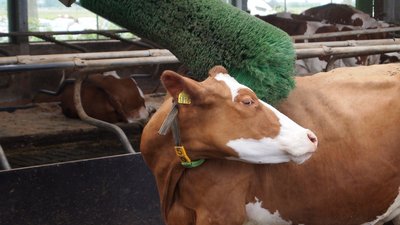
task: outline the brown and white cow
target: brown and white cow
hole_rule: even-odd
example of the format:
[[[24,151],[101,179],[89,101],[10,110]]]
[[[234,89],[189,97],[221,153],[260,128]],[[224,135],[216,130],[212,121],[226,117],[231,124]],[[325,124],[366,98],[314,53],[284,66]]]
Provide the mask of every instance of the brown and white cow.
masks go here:
[[[147,164],[155,175],[165,221],[169,225],[207,225],[211,224],[248,225],[284,225],[295,224],[318,225],[380,224],[397,217],[397,225],[400,212],[400,100],[400,65],[381,65],[366,67],[342,68],[308,77],[296,77],[297,87],[278,108],[301,125],[310,128],[318,134],[318,149],[311,158],[299,165],[288,161],[303,162],[315,151],[316,140],[315,136],[257,98],[251,90],[237,82],[220,66],[211,70],[209,79],[199,83],[169,71],[163,73],[162,80],[171,97],[160,108],[145,127],[141,142],[141,151]],[[205,159],[204,163],[195,168],[185,168],[174,152],[174,138],[170,131],[166,136],[158,135],[159,130],[182,90],[186,95],[186,104],[178,104],[178,126],[180,130],[180,139],[187,151],[186,155],[193,161]]]
[[[139,119],[148,119],[149,113],[145,105],[144,95],[134,79],[129,77],[125,77],[121,78],[114,73],[106,73],[102,74],[95,74],[90,76],[87,80],[83,82],[81,94],[82,104],[85,111],[88,115],[94,118],[108,122],[114,123],[119,122],[127,122],[129,123]],[[61,106],[63,114],[72,118],[79,118],[74,103],[73,97],[74,89],[73,85],[66,85],[61,95]]]

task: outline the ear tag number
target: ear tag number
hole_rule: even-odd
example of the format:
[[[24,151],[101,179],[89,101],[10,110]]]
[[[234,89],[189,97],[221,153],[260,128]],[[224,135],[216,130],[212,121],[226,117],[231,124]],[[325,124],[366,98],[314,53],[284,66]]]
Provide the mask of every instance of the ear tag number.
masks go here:
[[[191,104],[191,99],[189,95],[183,91],[178,95],[178,103],[181,104]]]
[[[191,160],[187,154],[185,148],[182,146],[175,146],[175,151],[178,157],[180,158],[181,162],[188,163],[192,162],[191,161]]]

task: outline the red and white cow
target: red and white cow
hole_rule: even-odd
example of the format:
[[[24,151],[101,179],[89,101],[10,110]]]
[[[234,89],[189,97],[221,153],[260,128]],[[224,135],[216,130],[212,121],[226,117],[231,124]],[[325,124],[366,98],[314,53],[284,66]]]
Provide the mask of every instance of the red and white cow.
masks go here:
[[[279,107],[289,118],[259,99],[252,91],[229,76],[224,68],[216,67],[210,71],[210,77],[201,83],[181,76],[171,71],[165,71],[161,78],[164,85],[172,97],[166,100],[144,129],[141,142],[141,151],[147,164],[155,176],[160,196],[162,211],[167,225],[207,225],[211,224],[248,225],[283,225],[296,224],[319,225],[379,224],[396,218],[398,223],[400,212],[400,100],[400,65],[393,64],[365,67],[342,68],[329,72],[307,77],[296,77],[297,87]],[[162,136],[157,131],[171,120],[172,112],[177,112],[176,120],[181,134],[173,136],[174,131]],[[299,126],[290,118],[318,133],[318,150],[314,154],[317,139],[310,131]],[[173,150],[178,141],[187,149],[178,148],[178,157]],[[180,164],[187,163],[189,158],[196,168],[185,168]]]
[[[88,115],[94,118],[113,123],[120,122],[125,122],[129,123],[139,119],[148,119],[149,113],[145,105],[144,95],[142,91],[138,86],[136,82],[133,78],[127,77],[121,78],[114,73],[106,73],[102,74],[95,74],[90,76],[87,80],[83,82],[81,94],[82,104],[85,111]],[[72,118],[79,118],[74,103],[73,97],[74,89],[73,85],[68,84],[64,89],[61,95],[61,106],[63,114]]]

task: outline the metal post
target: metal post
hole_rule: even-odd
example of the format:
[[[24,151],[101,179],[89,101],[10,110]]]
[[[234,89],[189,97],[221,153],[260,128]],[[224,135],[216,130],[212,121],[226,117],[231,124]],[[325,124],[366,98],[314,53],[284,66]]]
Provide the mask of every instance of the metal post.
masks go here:
[[[356,0],[356,8],[372,16],[373,10],[372,12],[373,8],[373,0]]]
[[[8,8],[9,28],[9,32],[28,32],[28,0],[8,0]],[[12,82],[20,84],[14,88],[14,91],[20,93],[20,98],[31,98],[32,94],[31,89],[32,84],[30,74],[26,73],[16,78],[14,78]],[[18,46],[19,50],[19,55],[30,55],[29,42],[29,37],[25,36],[18,36],[20,37],[15,36],[10,39],[11,43]]]
[[[28,30],[28,4],[27,0],[8,0],[8,10],[9,28],[9,32],[27,32]],[[29,37],[25,36],[12,36],[11,39],[11,43],[20,45],[20,53],[18,54],[25,54],[25,55],[29,54]]]
[[[287,2],[288,1],[284,0],[284,12],[287,12]]]
[[[0,144],[0,169],[3,170],[10,170],[11,168],[4,152]]]
[[[248,11],[247,4],[248,0],[242,0],[242,9],[241,7],[242,10],[247,12]]]

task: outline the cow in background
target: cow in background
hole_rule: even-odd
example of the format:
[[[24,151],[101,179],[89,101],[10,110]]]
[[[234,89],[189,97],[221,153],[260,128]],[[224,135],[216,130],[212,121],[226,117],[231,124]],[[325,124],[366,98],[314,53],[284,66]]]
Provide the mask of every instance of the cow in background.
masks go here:
[[[334,24],[338,26],[339,30],[344,31],[350,30],[382,28],[388,27],[391,25],[385,22],[377,20],[368,14],[361,11],[349,5],[343,4],[334,4],[330,3],[332,4],[328,4],[308,9],[301,13],[301,15],[308,16],[322,21],[325,23]],[[386,56],[386,52],[385,54],[380,54],[366,56],[362,56],[355,58],[350,58],[343,60],[346,66],[379,64],[381,61],[385,61],[385,59],[390,58],[390,55]],[[351,39],[357,40],[376,39],[381,39],[388,38],[388,33],[374,33],[372,34],[368,34],[358,35],[356,38],[352,37]],[[348,40],[351,38],[345,39],[345,37],[342,37],[342,40]],[[383,56],[383,60],[379,59]],[[344,29],[340,27],[345,27]]]
[[[400,53],[398,52],[393,52],[391,53],[386,53],[381,55],[380,60],[380,64],[396,63],[400,62]]]
[[[320,33],[326,33],[342,31],[351,31],[365,29],[361,26],[356,26],[346,20],[340,20],[340,22],[345,22],[348,24],[330,24],[326,18],[322,17],[313,17],[312,15],[298,14],[284,12],[266,16],[259,16],[257,17],[283,30],[292,36],[295,35],[310,35]],[[299,60],[296,60],[296,75],[302,75],[311,74],[323,71],[325,71],[331,56],[325,56],[323,57],[317,57]],[[381,54],[371,55],[357,56],[348,58],[338,59],[334,61],[332,68],[348,66],[371,65],[380,63]],[[382,39],[387,37],[387,33],[379,33],[375,34],[364,34],[335,37],[331,37],[307,40],[304,42],[325,42],[334,41],[357,40]],[[358,18],[364,18],[364,27],[373,25],[374,24],[384,24],[381,22],[379,23],[368,15],[351,7],[346,5],[329,4],[330,8],[336,9],[346,8],[345,12],[357,12]],[[383,56],[386,59],[392,59],[395,57],[387,57]],[[316,7],[315,12],[320,7]],[[365,19],[370,17],[370,20]],[[365,14],[362,16],[359,14]],[[297,39],[296,42],[300,42]]]
[[[295,20],[306,21],[322,22],[322,21],[318,19],[313,17],[300,14],[298,14],[287,12],[281,12],[274,14],[270,14],[277,17],[289,19]]]
[[[134,79],[130,77],[125,77],[121,78],[114,72],[107,72],[103,74],[95,74],[91,75],[82,83],[81,98],[83,107],[86,113],[91,117],[111,123],[122,122],[130,123],[139,119],[147,119],[149,115],[149,111],[146,109],[144,95]],[[73,101],[74,89],[72,84],[68,82],[61,91],[61,106],[63,114],[72,118],[79,118]]]
[[[329,24],[325,24],[317,21],[310,21],[304,20],[309,17],[294,14],[284,13],[275,14],[266,16],[256,16],[260,19],[283,30],[291,36],[298,35],[310,35],[320,33],[324,33],[335,32],[339,31],[337,27],[333,25]],[[305,75],[320,72],[325,70],[328,63],[329,57],[316,57],[304,59],[296,60],[296,75]],[[334,41],[338,39],[334,37],[326,37],[328,38],[311,39],[309,42],[330,41]],[[335,67],[339,67],[343,66],[342,60],[337,60],[335,63]],[[292,19],[294,18],[300,18],[298,19]]]
[[[308,9],[300,14],[311,17],[319,20],[325,23],[334,24],[340,24],[356,26],[362,27],[363,29],[374,28],[378,28],[389,27],[389,24],[382,21],[379,21],[373,18],[369,15],[349,5],[343,4],[337,4],[332,3],[324,5],[315,7]]]

